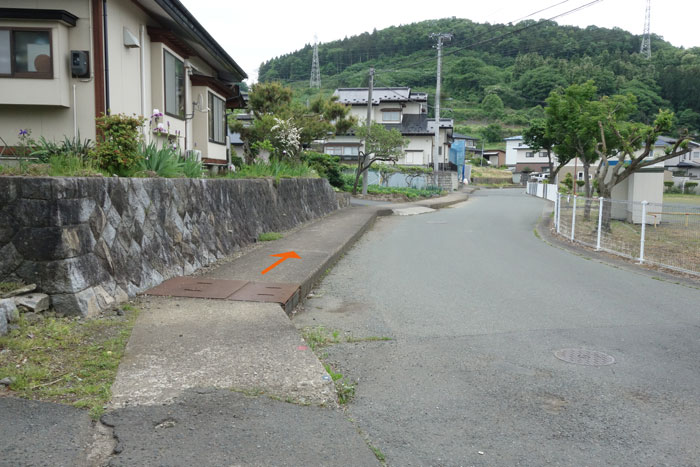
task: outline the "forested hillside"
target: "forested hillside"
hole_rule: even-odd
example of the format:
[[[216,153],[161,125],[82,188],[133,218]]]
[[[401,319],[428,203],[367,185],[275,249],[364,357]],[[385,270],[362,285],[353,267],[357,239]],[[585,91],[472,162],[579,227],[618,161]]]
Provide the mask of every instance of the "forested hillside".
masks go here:
[[[635,118],[648,123],[660,107],[670,108],[676,112],[679,125],[700,131],[700,48],[684,49],[674,47],[657,36],[652,36],[652,59],[648,60],[639,54],[641,38],[620,29],[562,27],[553,22],[521,22],[514,26],[482,24],[463,19],[449,18],[393,27],[319,45],[322,85],[326,93],[337,87],[366,86],[369,66],[376,68],[375,86],[408,86],[434,94],[436,66],[436,54],[430,32],[448,32],[455,36],[444,48],[442,105],[445,117],[453,117],[466,130],[485,131],[488,123],[493,131],[485,136],[492,140],[517,131],[533,118],[541,115],[544,100],[554,87],[594,80],[600,94],[632,93],[637,96],[639,111]],[[303,96],[312,93],[308,89],[313,47],[309,45],[303,49],[262,63],[259,72],[259,81],[280,81],[293,86]]]

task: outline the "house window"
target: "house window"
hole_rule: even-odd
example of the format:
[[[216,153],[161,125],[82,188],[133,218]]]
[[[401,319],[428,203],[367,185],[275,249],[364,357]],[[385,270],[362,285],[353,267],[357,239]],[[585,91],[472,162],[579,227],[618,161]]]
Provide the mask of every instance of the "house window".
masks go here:
[[[17,29],[0,29],[0,76],[18,78],[42,78],[49,79],[53,78],[51,30]]]
[[[168,51],[164,51],[164,72],[165,94],[165,113],[176,118],[185,119],[185,82],[184,63]]]
[[[584,180],[584,172],[581,171],[577,173],[577,180]]]
[[[208,117],[209,121],[209,140],[215,143],[224,144],[225,142],[226,130],[225,132],[226,125],[225,104],[224,100],[214,95],[214,94],[210,92],[208,93],[209,99],[208,105],[209,109]]]
[[[326,146],[325,151],[326,154],[333,155],[342,155],[342,147],[336,146]]]
[[[382,120],[385,122],[399,122],[400,120],[400,115],[401,115],[400,111],[395,111],[391,110],[393,111],[386,111],[382,112]]]
[[[692,152],[692,158],[695,159],[700,159],[700,151],[696,151]]]
[[[547,153],[545,152],[541,152],[540,155],[541,158],[545,158],[547,157]]]
[[[419,165],[423,164],[423,150],[414,150],[412,151],[406,151],[405,156],[405,163],[413,165]]]
[[[525,157],[528,158],[534,158],[534,152],[526,152]]]
[[[476,146],[475,141],[471,140],[467,140],[466,142],[466,146],[470,148],[475,148]]]
[[[359,147],[355,146],[347,146],[343,147],[343,155],[346,156],[357,156],[359,153]]]

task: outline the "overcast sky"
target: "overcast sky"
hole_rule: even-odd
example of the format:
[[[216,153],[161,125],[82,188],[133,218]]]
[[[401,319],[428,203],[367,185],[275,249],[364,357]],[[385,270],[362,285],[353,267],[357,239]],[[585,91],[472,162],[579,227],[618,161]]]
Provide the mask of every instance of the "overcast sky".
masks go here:
[[[303,48],[306,43],[313,43],[315,33],[321,43],[391,26],[447,17],[466,18],[476,22],[502,23],[515,22],[541,9],[560,3],[561,5],[534,15],[530,19],[548,18],[586,4],[593,0],[491,0],[486,2],[471,0],[442,0],[438,2],[407,2],[400,4],[396,2],[359,0],[347,3],[312,0],[270,2],[264,0],[239,2],[216,0],[180,0],[249,75],[249,82],[254,82],[257,76],[257,69],[263,61]],[[700,17],[700,0],[652,0],[651,15],[651,31],[676,46],[692,47],[700,46],[700,29],[697,22]],[[555,20],[560,24],[570,24],[583,27],[590,25],[609,28],[618,27],[639,35],[643,31],[646,0],[603,0],[593,5]]]

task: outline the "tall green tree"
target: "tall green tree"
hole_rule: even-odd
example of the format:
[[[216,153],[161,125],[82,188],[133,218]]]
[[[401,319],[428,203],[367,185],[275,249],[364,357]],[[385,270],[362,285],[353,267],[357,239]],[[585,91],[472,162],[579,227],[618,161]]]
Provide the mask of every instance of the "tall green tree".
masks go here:
[[[547,106],[545,110],[549,132],[548,133],[555,143],[553,148],[559,159],[559,164],[564,165],[575,158],[579,158],[583,165],[586,197],[590,198],[592,194],[591,185],[589,178],[590,167],[597,160],[598,155],[595,150],[595,139],[597,132],[597,124],[595,120],[590,118],[590,103],[596,98],[597,90],[591,81],[581,84],[575,84],[568,87],[564,90],[554,90],[547,99]]]
[[[549,179],[551,183],[555,183],[556,177],[563,166],[559,161],[555,169],[552,155],[552,151],[556,142],[547,126],[547,121],[543,119],[538,119],[533,121],[529,127],[523,133],[523,141],[534,151],[539,151],[544,150],[547,154],[549,169]]]
[[[404,138],[398,130],[394,129],[387,129],[385,126],[373,121],[370,126],[362,125],[356,128],[356,135],[365,145],[364,151],[361,151],[358,158],[358,166],[353,187],[353,194],[356,194],[360,177],[367,172],[374,162],[396,163],[403,154],[403,147],[408,145],[408,140]],[[363,194],[367,193],[363,189]]]
[[[613,188],[639,170],[687,153],[691,150],[689,145],[690,139],[685,135],[678,138],[667,146],[663,154],[653,150],[659,137],[673,129],[674,117],[673,113],[667,110],[660,110],[652,125],[628,121],[628,115],[636,111],[636,105],[634,97],[630,95],[622,96],[603,97],[603,98],[592,106],[596,110],[590,115],[597,119],[598,132],[595,149],[600,158],[596,178],[600,197],[611,198]],[[610,231],[611,209],[610,203],[605,203],[603,211],[603,230]]]

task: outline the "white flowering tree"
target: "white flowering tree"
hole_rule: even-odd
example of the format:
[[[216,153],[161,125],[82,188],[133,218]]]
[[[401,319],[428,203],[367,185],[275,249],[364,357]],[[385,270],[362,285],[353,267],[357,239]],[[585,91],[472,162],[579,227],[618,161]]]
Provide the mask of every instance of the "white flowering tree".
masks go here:
[[[275,124],[270,131],[270,141],[274,149],[272,154],[278,158],[297,157],[301,149],[301,134],[300,129],[295,126],[291,118],[285,119],[274,117]]]

